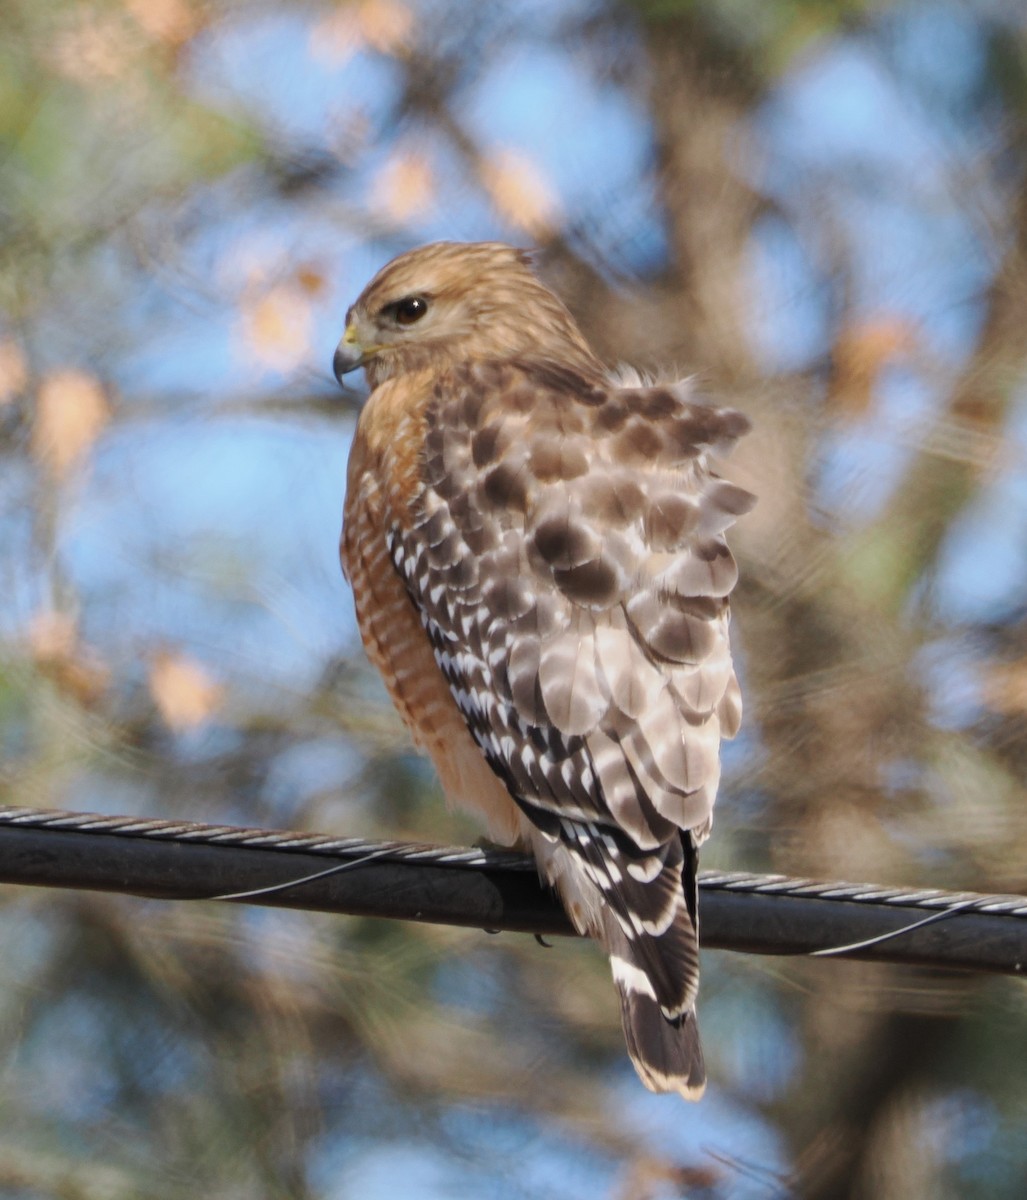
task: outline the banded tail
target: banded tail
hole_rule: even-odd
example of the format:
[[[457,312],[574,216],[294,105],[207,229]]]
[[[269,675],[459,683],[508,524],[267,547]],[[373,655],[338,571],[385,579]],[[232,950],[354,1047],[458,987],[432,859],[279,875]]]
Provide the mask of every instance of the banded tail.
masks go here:
[[[706,1075],[696,1016],[695,1001],[699,978],[696,870],[696,852],[688,831],[681,838],[683,857],[668,855],[657,878],[644,884],[635,883],[635,889],[657,890],[670,902],[671,920],[625,922],[612,908],[604,911],[600,938],[610,958],[611,969],[620,1000],[623,1030],[629,1055],[642,1082],[651,1092],[678,1092],[685,1100],[698,1101],[705,1091]],[[639,905],[634,912],[645,911],[646,905]]]

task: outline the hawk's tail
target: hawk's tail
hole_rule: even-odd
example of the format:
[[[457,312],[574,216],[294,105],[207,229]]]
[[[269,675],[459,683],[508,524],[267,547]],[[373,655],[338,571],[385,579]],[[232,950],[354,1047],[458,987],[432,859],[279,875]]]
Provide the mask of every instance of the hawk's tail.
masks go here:
[[[686,910],[685,917],[659,938],[644,933],[628,936],[613,913],[604,914],[602,940],[610,958],[611,968],[620,999],[623,1029],[628,1052],[639,1076],[646,1087],[655,1092],[677,1092],[688,1100],[699,1100],[705,1090],[706,1076],[696,1017],[694,1001],[671,1017],[657,998],[659,981],[654,985],[652,966],[654,957],[661,955],[660,941],[688,938],[695,945],[695,932]]]
[[[697,853],[693,832],[676,830],[670,840],[643,851],[626,836],[592,824],[563,821],[559,828],[572,861],[562,873],[553,864],[542,869],[556,881],[568,911],[580,930],[596,936],[607,952],[621,1004],[623,1026],[628,1052],[643,1083],[655,1092],[679,1092],[685,1099],[698,1100],[705,1089],[705,1071],[694,1010],[699,980]],[[582,892],[595,903],[582,903]]]

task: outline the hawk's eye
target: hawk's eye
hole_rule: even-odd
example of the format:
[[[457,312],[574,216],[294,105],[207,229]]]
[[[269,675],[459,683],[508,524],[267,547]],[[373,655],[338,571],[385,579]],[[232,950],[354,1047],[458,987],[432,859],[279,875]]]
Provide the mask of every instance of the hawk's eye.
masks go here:
[[[426,313],[428,309],[428,303],[424,298],[414,296],[405,298],[395,303],[393,307],[396,322],[402,326],[409,326],[421,319]]]

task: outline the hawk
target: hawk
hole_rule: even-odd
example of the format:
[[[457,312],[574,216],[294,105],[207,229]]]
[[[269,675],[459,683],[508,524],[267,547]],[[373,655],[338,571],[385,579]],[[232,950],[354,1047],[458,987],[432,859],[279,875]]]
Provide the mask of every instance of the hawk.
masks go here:
[[[380,270],[349,310],[333,363],[337,378],[362,366],[372,392],[359,418],[349,460],[341,554],[363,640],[414,740],[431,756],[448,800],[485,816],[491,839],[528,848],[578,930],[599,940],[610,959],[629,1054],[645,1086],[698,1100],[706,1081],[694,1010],[698,979],[697,847],[707,838],[720,771],[719,743],[737,732],[742,706],[729,648],[729,595],[738,573],[723,533],[754,502],[750,494],[718,477],[709,462],[749,428],[744,415],[697,401],[688,382],[654,385],[617,378],[596,358],[563,302],[535,277],[527,253],[492,242],[433,244],[402,254]]]

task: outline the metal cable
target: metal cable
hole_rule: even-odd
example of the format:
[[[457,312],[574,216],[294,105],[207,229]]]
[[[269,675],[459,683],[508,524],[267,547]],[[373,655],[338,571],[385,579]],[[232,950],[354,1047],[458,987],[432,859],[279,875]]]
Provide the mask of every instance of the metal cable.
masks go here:
[[[392,842],[187,822],[0,806],[0,882],[99,889],[160,898],[252,900],[264,904],[550,934],[574,932],[553,894],[539,884],[533,860],[513,852]],[[772,954],[828,954],[1017,974],[1027,969],[1027,897],[833,882],[734,872],[701,872],[703,944],[710,946]]]

